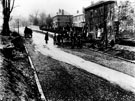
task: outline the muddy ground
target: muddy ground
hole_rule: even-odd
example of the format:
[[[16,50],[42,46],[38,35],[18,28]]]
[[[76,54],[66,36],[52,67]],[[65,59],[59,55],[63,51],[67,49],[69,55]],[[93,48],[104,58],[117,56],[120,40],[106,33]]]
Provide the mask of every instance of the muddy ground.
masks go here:
[[[117,58],[113,58],[112,56],[114,55],[107,56],[109,55],[105,55],[101,53],[94,51],[91,50],[87,48],[79,49],[75,48],[77,49],[71,49],[73,50],[69,49],[71,48],[65,47],[61,49],[64,51],[75,55],[76,55],[86,60],[91,61],[104,66],[118,71],[122,72],[131,76],[135,77],[135,64],[130,63]],[[112,52],[111,54],[113,54]],[[115,52],[114,53],[115,55]]]
[[[34,49],[34,45],[28,43],[32,43],[32,41],[28,40],[30,41],[27,41],[26,45],[31,56],[35,67],[36,67],[37,73],[39,77],[41,85],[42,85],[43,91],[47,99],[47,100],[52,101],[135,101],[135,95],[131,92],[123,90],[123,89],[116,85],[111,83],[108,81],[102,78],[87,72],[83,70],[68,64],[60,61],[58,61],[48,56],[45,56],[39,52]]]

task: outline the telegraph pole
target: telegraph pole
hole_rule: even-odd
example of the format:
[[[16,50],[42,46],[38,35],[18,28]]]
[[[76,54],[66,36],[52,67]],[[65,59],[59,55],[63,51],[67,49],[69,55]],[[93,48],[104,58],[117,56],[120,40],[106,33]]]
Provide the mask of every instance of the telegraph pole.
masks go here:
[[[18,19],[18,35],[19,33],[19,17]]]

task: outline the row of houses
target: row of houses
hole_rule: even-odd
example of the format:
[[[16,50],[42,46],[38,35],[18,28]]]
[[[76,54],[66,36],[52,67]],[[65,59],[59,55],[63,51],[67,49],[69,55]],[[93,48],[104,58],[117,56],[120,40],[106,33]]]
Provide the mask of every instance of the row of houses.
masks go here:
[[[79,14],[74,16],[66,13],[63,9],[62,12],[60,9],[56,16],[53,17],[53,28],[62,27],[69,25],[71,25],[77,27],[83,27],[84,26],[85,18],[84,14]]]

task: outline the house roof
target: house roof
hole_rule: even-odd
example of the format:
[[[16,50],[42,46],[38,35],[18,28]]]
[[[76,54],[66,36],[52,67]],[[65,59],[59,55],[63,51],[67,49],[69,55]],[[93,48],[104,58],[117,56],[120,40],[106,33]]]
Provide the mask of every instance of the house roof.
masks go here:
[[[85,11],[86,11],[100,6],[109,4],[117,2],[113,0],[111,1],[101,1],[89,6],[83,9],[85,9]]]
[[[61,16],[71,16],[72,17],[74,15],[55,15],[53,18]]]
[[[86,14],[79,14],[74,16],[72,17],[83,16]]]

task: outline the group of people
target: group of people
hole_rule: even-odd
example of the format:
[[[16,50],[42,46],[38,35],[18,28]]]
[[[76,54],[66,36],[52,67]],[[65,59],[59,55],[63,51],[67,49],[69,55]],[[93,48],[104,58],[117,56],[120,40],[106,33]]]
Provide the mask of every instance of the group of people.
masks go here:
[[[62,46],[67,43],[68,44],[72,45],[71,46],[71,48],[75,48],[73,47],[76,46],[79,48],[83,47],[82,46],[82,39],[86,37],[85,35],[85,31],[82,30],[84,29],[73,27],[68,28],[70,29],[65,28],[64,30],[57,31],[58,34],[57,35],[55,31],[54,36],[54,44],[62,45]]]
[[[32,29],[31,29],[26,26],[24,30],[24,37],[27,38],[32,38],[32,33],[33,33]],[[46,44],[48,44],[49,36],[48,37],[48,32],[45,33],[45,38],[44,39]]]
[[[65,39],[66,40],[71,42],[71,47],[72,45],[73,49],[76,43],[78,48],[78,46],[81,47],[82,45],[81,38],[82,36],[79,31],[78,31],[74,28],[65,28],[65,29],[61,31],[57,31],[58,33],[57,35],[55,31],[53,38],[54,44],[55,46],[55,44],[62,45]],[[25,27],[24,34],[25,32],[25,37],[26,37],[29,36],[27,37],[32,37],[32,30],[29,28]],[[48,43],[49,38],[48,31],[46,31],[44,39],[45,40],[45,44],[49,44]]]

